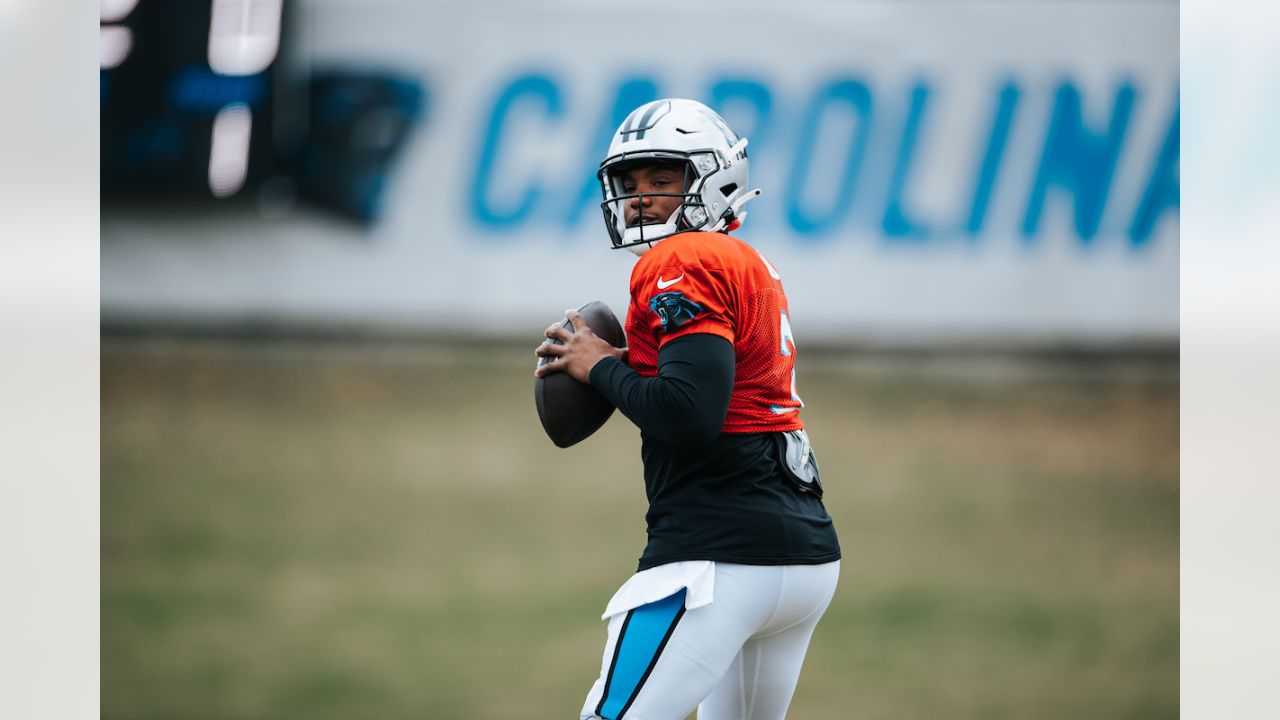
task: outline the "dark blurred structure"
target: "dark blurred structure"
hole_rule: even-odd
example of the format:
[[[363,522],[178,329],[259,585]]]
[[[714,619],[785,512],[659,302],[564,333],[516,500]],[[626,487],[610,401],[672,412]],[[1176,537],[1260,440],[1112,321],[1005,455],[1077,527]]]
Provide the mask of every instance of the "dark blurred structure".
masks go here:
[[[131,47],[115,66],[101,68],[101,176],[104,198],[120,194],[175,194],[199,198],[232,196],[274,170],[273,110],[277,100],[273,93],[279,80],[277,58],[283,34],[284,3],[220,3],[207,0],[171,0],[152,2],[142,1],[113,27],[123,29]],[[246,16],[223,19],[223,13],[240,11],[242,5],[251,11]]]
[[[297,156],[289,159],[302,196],[351,217],[368,222],[376,220],[382,208],[382,200],[393,161],[405,143],[413,123],[421,114],[424,100],[422,88],[415,80],[386,73],[360,72],[331,69],[314,75],[309,82],[309,133]]]
[[[104,203],[121,198],[182,198],[198,202],[252,195],[261,189],[276,195],[299,196],[363,222],[376,221],[392,164],[422,110],[425,95],[417,80],[388,73],[331,68],[316,78],[287,61],[288,36],[295,16],[295,4],[281,0],[104,0],[102,5],[101,130],[101,184]]]

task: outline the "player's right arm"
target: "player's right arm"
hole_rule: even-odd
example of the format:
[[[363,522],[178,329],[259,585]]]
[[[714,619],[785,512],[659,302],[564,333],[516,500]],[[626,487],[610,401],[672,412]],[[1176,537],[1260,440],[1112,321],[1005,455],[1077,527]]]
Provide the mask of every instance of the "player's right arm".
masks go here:
[[[535,377],[540,378],[555,372],[566,372],[580,382],[587,383],[590,372],[599,361],[607,357],[625,360],[627,352],[625,348],[616,348],[594,333],[580,314],[576,310],[570,309],[565,312],[575,329],[572,333],[557,322],[546,329],[545,335],[549,340],[536,348],[535,355],[540,358],[553,358],[535,369]],[[559,344],[552,343],[551,340],[558,340]]]

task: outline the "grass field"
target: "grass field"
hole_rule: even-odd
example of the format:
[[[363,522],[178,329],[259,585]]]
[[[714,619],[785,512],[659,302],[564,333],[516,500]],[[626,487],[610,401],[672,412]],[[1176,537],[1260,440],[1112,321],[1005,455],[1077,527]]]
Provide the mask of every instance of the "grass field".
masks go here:
[[[605,602],[632,570],[645,540],[637,431],[620,415],[578,448],[557,451],[540,431],[532,401],[532,350],[488,346],[383,348],[106,341],[102,358],[102,712],[104,718],[382,718],[497,719],[574,717],[599,667]],[[845,554],[840,588],[815,637],[789,717],[803,719],[1177,718],[1178,714],[1178,386],[1171,379],[1018,376],[967,379],[861,368],[828,356],[800,368],[799,387]]]

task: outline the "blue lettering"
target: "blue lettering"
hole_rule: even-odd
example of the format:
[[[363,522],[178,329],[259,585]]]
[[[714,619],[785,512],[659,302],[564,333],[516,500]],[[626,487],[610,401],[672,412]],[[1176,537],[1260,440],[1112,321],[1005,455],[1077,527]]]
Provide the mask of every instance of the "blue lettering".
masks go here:
[[[884,232],[888,239],[926,240],[929,233],[928,227],[909,218],[903,208],[902,200],[903,190],[909,175],[922,115],[928,99],[929,89],[926,85],[918,84],[912,89],[910,106],[900,142],[899,151],[889,185],[889,192],[882,225]]]
[[[552,79],[541,75],[528,75],[517,78],[500,94],[494,103],[471,185],[471,204],[473,217],[481,223],[495,227],[509,227],[520,223],[531,213],[537,202],[541,189],[535,182],[530,182],[518,203],[507,210],[497,210],[489,203],[488,192],[501,139],[513,106],[522,100],[539,100],[545,105],[547,116],[558,118],[563,112],[560,90]]]
[[[971,238],[976,238],[982,230],[995,181],[999,171],[1014,115],[1020,95],[1018,87],[1009,81],[1001,90],[979,176],[975,187],[966,229]]]
[[[749,138],[748,154],[757,154],[770,128],[770,117],[772,102],[772,95],[768,88],[758,81],[745,79],[721,79],[711,86],[709,94],[709,105],[725,118],[729,126],[735,130],[740,137]],[[755,112],[750,122],[745,122],[746,118],[734,112],[734,107],[742,100]]]
[[[1136,247],[1147,244],[1157,219],[1168,209],[1178,210],[1180,203],[1179,159],[1180,121],[1176,102],[1172,121],[1157,158],[1154,170],[1141,199],[1129,231],[1131,246]]]
[[[614,134],[631,111],[644,104],[659,98],[657,84],[648,78],[628,78],[619,85],[611,111],[603,116],[593,141],[580,165],[583,169],[584,180],[564,219],[566,227],[575,227],[581,220],[584,209],[603,200],[602,191],[597,176],[599,164],[604,160]]]
[[[1028,239],[1037,234],[1047,189],[1054,184],[1074,194],[1076,233],[1085,244],[1089,244],[1096,235],[1136,94],[1132,86],[1126,83],[1117,91],[1109,126],[1105,132],[1094,132],[1083,124],[1080,91],[1071,83],[1063,83],[1057,91],[1052,116],[1039,167],[1027,207],[1023,227],[1024,238]]]
[[[840,80],[818,89],[809,105],[801,126],[798,145],[785,192],[785,199],[789,224],[797,232],[803,234],[816,234],[829,231],[847,214],[851,206],[857,178],[862,164],[870,133],[873,105],[871,92],[865,84],[857,80]],[[841,102],[850,106],[859,116],[855,137],[851,141],[835,203],[825,214],[808,213],[800,207],[821,120],[826,108],[836,102]]]

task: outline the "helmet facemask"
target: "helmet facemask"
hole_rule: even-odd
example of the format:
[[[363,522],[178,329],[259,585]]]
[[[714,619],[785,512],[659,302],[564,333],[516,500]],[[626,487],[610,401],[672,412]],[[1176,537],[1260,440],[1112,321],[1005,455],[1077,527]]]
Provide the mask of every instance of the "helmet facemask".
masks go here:
[[[598,174],[605,200],[601,204],[613,248],[627,248],[640,255],[655,242],[679,233],[699,230],[714,231],[722,229],[727,223],[723,217],[713,223],[704,198],[708,178],[721,169],[722,163],[716,152],[710,150],[690,152],[650,150],[619,154],[604,161]],[[683,192],[645,193],[626,193],[622,186],[622,175],[629,169],[646,164],[669,164],[679,166],[683,171]],[[629,204],[638,200],[643,207],[645,198],[678,197],[682,201],[663,222],[627,226],[626,211]]]

